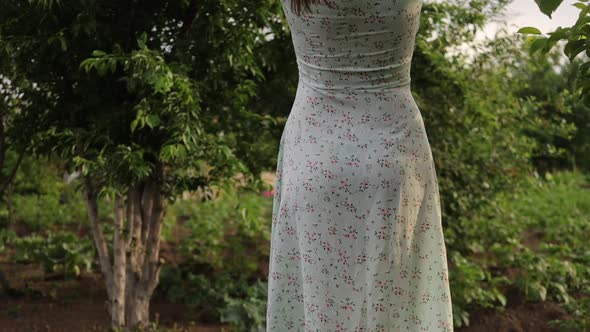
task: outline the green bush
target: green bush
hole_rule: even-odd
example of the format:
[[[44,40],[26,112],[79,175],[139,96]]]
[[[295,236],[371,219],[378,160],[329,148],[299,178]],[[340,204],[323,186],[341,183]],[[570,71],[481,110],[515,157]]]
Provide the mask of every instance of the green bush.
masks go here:
[[[88,239],[79,239],[75,234],[67,233],[62,233],[54,234],[49,232],[48,236],[32,235],[15,239],[12,244],[16,254],[11,258],[18,263],[39,263],[44,267],[45,271],[51,273],[55,272],[60,273],[65,277],[78,276],[82,270],[91,271],[95,253],[93,243]]]
[[[209,265],[213,270],[220,271],[236,275],[247,275],[252,276],[257,273],[260,277],[260,261],[268,259],[269,249],[272,198],[252,191],[240,191],[236,189],[225,189],[217,199],[196,204],[193,200],[179,200],[170,208],[166,223],[170,225],[175,223],[177,219],[185,220],[184,225],[189,231],[184,241],[180,244],[179,249],[187,258],[196,263]]]

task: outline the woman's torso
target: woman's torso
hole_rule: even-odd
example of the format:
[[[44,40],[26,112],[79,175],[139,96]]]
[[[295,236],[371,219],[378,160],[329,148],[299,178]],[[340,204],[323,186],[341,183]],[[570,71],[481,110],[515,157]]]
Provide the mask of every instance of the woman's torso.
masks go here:
[[[410,70],[416,35],[419,25],[422,0],[328,0],[311,6],[311,13],[304,13],[298,16],[291,9],[291,0],[283,0],[283,9],[289,23],[299,69],[300,83],[307,85],[320,93],[337,98],[344,98],[347,92],[360,93],[367,91],[383,91],[410,86]]]

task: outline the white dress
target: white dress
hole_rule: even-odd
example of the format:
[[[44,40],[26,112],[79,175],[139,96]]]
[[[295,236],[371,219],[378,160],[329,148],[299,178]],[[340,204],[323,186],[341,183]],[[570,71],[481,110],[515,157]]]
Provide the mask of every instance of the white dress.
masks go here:
[[[410,68],[423,0],[333,0],[311,5],[312,12],[298,16],[291,11],[290,0],[283,0],[283,9],[289,23],[299,69],[299,84],[294,103],[282,135],[276,172],[268,282],[267,332],[298,331],[326,332],[452,331],[453,326],[445,244],[442,230],[439,191],[433,159],[422,116],[410,91]]]

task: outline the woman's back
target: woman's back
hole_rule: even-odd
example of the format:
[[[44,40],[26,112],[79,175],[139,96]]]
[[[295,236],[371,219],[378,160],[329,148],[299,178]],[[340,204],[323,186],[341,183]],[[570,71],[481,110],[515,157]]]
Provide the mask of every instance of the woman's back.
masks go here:
[[[356,91],[393,88],[410,84],[410,69],[416,34],[419,26],[422,0],[385,1],[347,0],[331,1],[312,6],[313,13],[298,16],[291,11],[289,1],[283,1],[283,9],[288,20],[299,66],[302,82],[328,93],[334,90],[352,89]]]
[[[296,97],[282,136],[277,166],[272,222],[268,293],[267,331],[309,331],[320,332],[343,331],[452,331],[452,313],[437,180],[431,151],[421,114],[410,92],[410,65],[422,4],[421,0],[343,0],[311,5],[311,12],[298,16],[291,11],[290,0],[284,0],[283,9],[288,19],[298,62],[300,78]]]

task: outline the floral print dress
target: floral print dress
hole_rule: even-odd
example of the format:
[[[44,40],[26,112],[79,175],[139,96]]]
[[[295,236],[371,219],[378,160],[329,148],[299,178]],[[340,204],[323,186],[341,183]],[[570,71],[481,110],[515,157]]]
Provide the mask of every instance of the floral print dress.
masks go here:
[[[410,68],[423,0],[328,0],[311,6],[311,12],[298,16],[291,11],[290,0],[282,0],[284,12],[288,20],[299,69],[299,83],[294,103],[281,138],[276,174],[268,281],[267,332],[297,331],[330,332],[453,331],[452,311],[445,244],[442,227],[438,185],[432,154],[421,114],[410,90]]]

